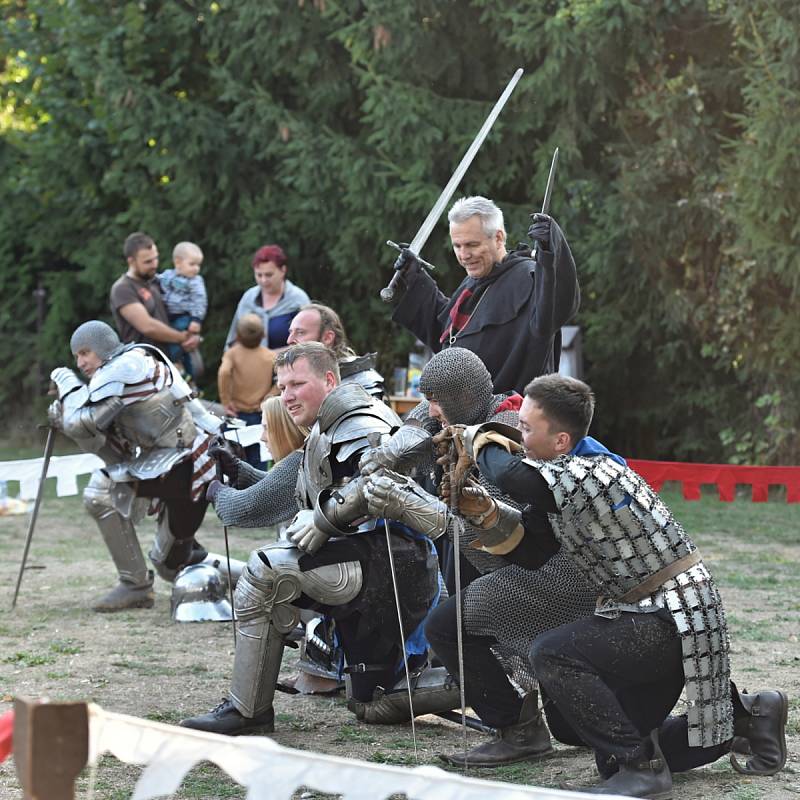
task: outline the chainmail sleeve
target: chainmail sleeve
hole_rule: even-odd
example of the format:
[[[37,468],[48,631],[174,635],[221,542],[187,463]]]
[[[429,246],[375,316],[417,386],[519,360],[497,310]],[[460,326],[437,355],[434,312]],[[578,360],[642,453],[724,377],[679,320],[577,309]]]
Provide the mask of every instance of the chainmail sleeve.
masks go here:
[[[298,509],[295,493],[298,473],[302,458],[302,451],[298,450],[288,455],[266,473],[243,464],[254,474],[260,475],[261,479],[244,489],[222,488],[216,496],[215,509],[221,521],[226,525],[248,528],[270,527],[291,519],[296,513]],[[240,465],[240,476],[243,469]]]
[[[236,479],[236,484],[235,488],[240,490],[248,488],[256,484],[266,476],[267,472],[261,470],[251,465],[243,459],[240,459],[237,464]]]

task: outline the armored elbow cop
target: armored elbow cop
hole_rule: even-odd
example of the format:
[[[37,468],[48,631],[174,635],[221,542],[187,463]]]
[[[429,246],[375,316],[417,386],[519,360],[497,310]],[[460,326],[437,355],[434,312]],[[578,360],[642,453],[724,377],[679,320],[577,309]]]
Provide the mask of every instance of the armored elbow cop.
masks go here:
[[[354,534],[358,526],[358,521],[369,517],[366,500],[362,491],[363,479],[357,478],[341,486],[324,489],[318,496],[315,504],[313,518],[314,524],[318,530],[333,537]]]
[[[123,407],[123,400],[119,397],[111,397],[94,404],[85,404],[85,398],[81,398],[82,392],[72,392],[66,396],[62,402],[62,416],[63,431],[67,436],[77,441],[99,438],[106,441],[102,431],[108,428],[111,423]]]

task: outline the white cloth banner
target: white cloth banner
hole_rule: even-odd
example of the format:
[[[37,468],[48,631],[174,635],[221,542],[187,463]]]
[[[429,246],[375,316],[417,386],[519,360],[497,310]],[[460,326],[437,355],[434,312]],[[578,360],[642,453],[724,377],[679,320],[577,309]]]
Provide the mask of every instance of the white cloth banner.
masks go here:
[[[94,454],[81,453],[73,455],[51,457],[46,478],[56,477],[56,495],[60,497],[78,494],[77,476],[87,474],[105,465],[103,461]],[[38,491],[43,462],[43,457],[33,459],[0,462],[0,481],[18,481],[20,485],[20,499],[27,500],[35,498]]]
[[[47,478],[56,478],[56,492],[58,497],[78,494],[77,477],[91,472],[104,466],[104,461],[94,454],[86,453],[79,453],[74,455],[60,456],[52,456],[48,467]],[[19,497],[24,500],[35,499],[38,490],[43,461],[42,457],[34,459],[15,460],[0,462],[0,481],[15,481],[20,483]],[[225,437],[246,446],[260,441],[261,425],[252,425],[226,431]],[[262,443],[261,455],[263,460],[268,460],[272,457]]]
[[[583,793],[532,787],[464,777],[430,766],[411,768],[379,764],[287,748],[266,737],[232,737],[202,732],[105,711],[97,705],[89,704],[89,763],[95,764],[104,752],[110,752],[122,762],[147,765],[136,786],[131,800],[149,800],[174,793],[190,770],[201,761],[214,762],[237,783],[248,789],[247,800],[288,800],[299,787],[340,795],[346,800],[377,800],[402,792],[411,800],[485,800],[488,795],[494,800],[563,800],[594,797]]]

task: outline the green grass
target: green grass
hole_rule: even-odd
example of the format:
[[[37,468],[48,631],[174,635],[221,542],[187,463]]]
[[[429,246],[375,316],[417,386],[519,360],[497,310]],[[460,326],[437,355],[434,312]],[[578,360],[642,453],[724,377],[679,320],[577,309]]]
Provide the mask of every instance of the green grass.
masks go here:
[[[74,640],[68,639],[69,640],[60,641],[56,640],[50,644],[50,650],[53,652],[58,654],[73,655],[80,653],[81,649],[80,645],[74,642]]]
[[[685,501],[679,490],[668,484],[662,490],[661,497],[691,536],[701,536],[708,533],[721,534],[749,543],[782,543],[793,545],[800,543],[800,504],[787,504],[784,499],[771,499],[766,503],[754,503],[748,498],[739,497],[731,503],[725,503],[718,500],[715,493],[704,493],[699,501]]]
[[[334,741],[345,743],[355,743],[370,744],[376,741],[375,735],[365,726],[343,725],[339,728]]]
[[[125,660],[110,661],[110,666],[122,669],[126,669],[130,670],[138,675],[154,677],[159,676],[163,676],[172,674],[172,668],[168,665],[164,665],[157,662],[145,662]]]
[[[17,652],[2,659],[4,663],[13,664],[28,667],[50,664],[55,661],[55,657],[51,655],[26,652]]]
[[[733,800],[759,800],[764,796],[760,787],[749,785],[744,786],[736,787],[730,794],[726,794],[726,798]]]
[[[727,617],[731,638],[734,645],[737,640],[741,640],[758,642],[777,641],[785,640],[785,636],[775,631],[770,627],[770,623],[765,621],[758,621],[746,620],[734,614],[728,614]]]
[[[276,723],[280,723],[282,728],[290,728],[296,731],[303,731],[314,730],[318,726],[310,720],[304,720],[298,715],[286,713],[276,713]]]
[[[207,800],[211,798],[246,798],[246,790],[232,781],[225,773],[213,764],[204,763],[195,767],[187,774],[182,783],[179,791],[174,797],[179,798],[186,798],[186,800]]]
[[[178,724],[183,717],[183,715],[176,711],[162,711],[152,711],[145,715],[145,719],[168,724]]]
[[[413,752],[406,754],[387,753],[381,750],[377,750],[368,757],[367,760],[374,763],[408,766],[418,766],[418,763],[414,756]]]
[[[521,762],[517,764],[512,764],[499,767],[492,769],[489,777],[493,780],[503,781],[512,783],[533,784],[539,784],[541,775],[544,773],[544,767],[539,764]],[[474,776],[475,770],[471,770]]]

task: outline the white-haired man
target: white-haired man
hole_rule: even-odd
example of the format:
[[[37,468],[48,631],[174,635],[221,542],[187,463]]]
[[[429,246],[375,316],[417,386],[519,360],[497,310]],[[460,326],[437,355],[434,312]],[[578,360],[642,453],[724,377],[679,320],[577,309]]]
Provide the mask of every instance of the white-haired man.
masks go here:
[[[521,393],[531,379],[558,370],[561,345],[560,329],[577,313],[580,297],[575,263],[563,233],[552,217],[535,213],[528,234],[537,246],[535,258],[526,244],[507,251],[503,213],[494,202],[484,197],[475,196],[459,199],[448,214],[453,251],[467,275],[451,297],[446,297],[408,249],[404,250],[394,266],[401,272],[406,290],[393,312],[392,318],[408,329],[436,352],[455,345],[471,350],[479,356],[490,372],[496,392],[516,391]]]

